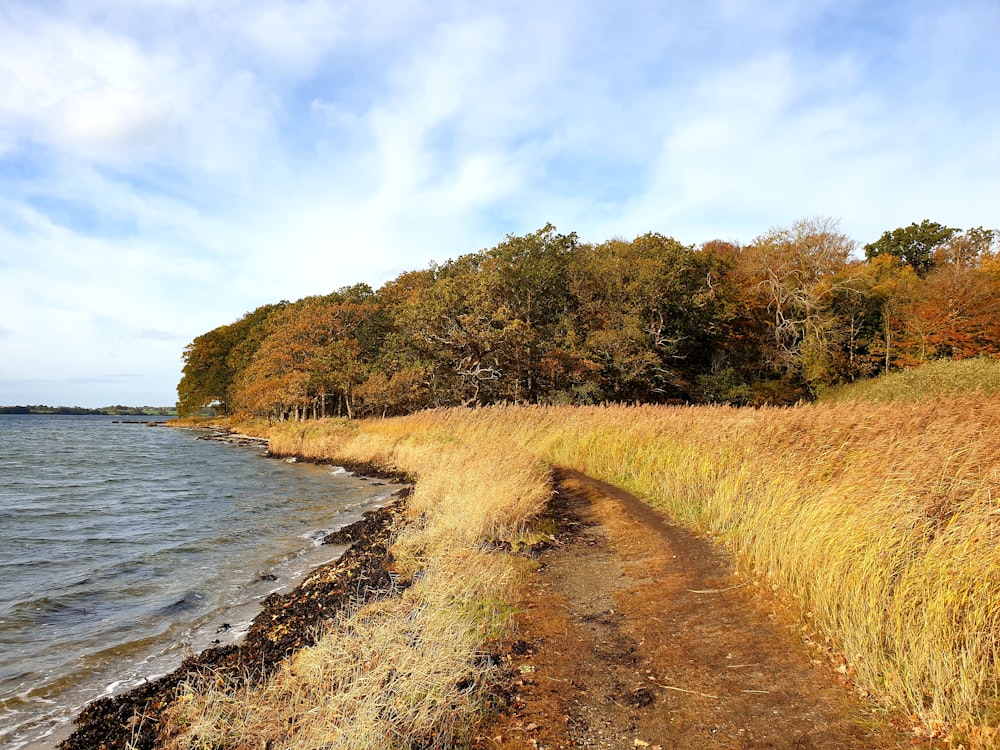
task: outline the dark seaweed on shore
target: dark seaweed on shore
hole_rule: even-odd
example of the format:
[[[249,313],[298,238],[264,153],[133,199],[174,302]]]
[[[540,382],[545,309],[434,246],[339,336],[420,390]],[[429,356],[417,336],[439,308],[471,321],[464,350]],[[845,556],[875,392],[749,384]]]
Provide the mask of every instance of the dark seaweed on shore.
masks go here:
[[[391,535],[401,522],[408,492],[406,488],[396,493],[400,498],[383,508],[366,512],[361,520],[329,536],[327,543],[348,543],[352,545],[337,561],[317,568],[295,590],[283,595],[274,594],[267,598],[243,641],[237,645],[211,648],[187,659],[173,673],[139,686],[120,696],[99,699],[88,705],[75,720],[76,731],[59,745],[60,750],[151,750],[157,746],[164,711],[176,698],[179,684],[207,673],[226,679],[234,688],[247,683],[260,683],[275,672],[281,661],[300,649],[314,644],[323,623],[347,606],[358,606],[378,598],[398,593],[398,587],[388,572],[391,560],[388,550]]]

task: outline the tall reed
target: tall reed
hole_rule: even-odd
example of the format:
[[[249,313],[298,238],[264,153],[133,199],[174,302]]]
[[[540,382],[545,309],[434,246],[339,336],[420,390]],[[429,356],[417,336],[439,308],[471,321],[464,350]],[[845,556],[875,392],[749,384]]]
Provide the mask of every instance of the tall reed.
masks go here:
[[[269,428],[272,452],[356,462],[374,462],[418,477],[408,509],[410,522],[391,545],[397,574],[412,584],[400,596],[364,606],[330,621],[317,644],[296,654],[265,684],[237,688],[214,684],[212,676],[187,683],[168,717],[169,748],[337,748],[356,750],[421,747],[444,748],[459,745],[483,713],[497,674],[483,650],[508,632],[520,586],[528,572],[526,560],[504,551],[532,541],[531,522],[543,509],[550,494],[549,473],[537,458],[505,449],[505,445],[469,446],[445,433],[389,421],[359,424],[333,420],[318,423],[285,424]],[[248,424],[240,428],[260,433],[264,426]]]
[[[412,573],[472,554],[487,539],[503,539],[515,545],[530,538],[530,521],[542,509],[548,492],[543,462],[568,466],[623,487],[729,548],[746,572],[768,582],[800,606],[803,616],[850,661],[854,681],[887,705],[918,716],[927,728],[995,747],[1000,716],[1000,398],[974,395],[906,403],[846,403],[752,410],[726,407],[505,407],[430,411],[404,418],[354,423],[332,421],[285,425],[270,430],[273,451],[379,462],[416,474],[418,481],[412,507],[414,524],[395,545],[403,566]],[[504,588],[502,594],[480,596],[506,612],[515,588]]]
[[[856,403],[753,410],[724,407],[641,407],[497,409],[439,414],[440,428],[467,441],[505,439],[552,463],[570,466],[633,491],[678,520],[729,547],[745,569],[799,601],[804,616],[850,660],[856,681],[887,704],[917,715],[930,729],[946,728],[987,741],[1000,719],[1000,399],[970,396],[904,404]]]

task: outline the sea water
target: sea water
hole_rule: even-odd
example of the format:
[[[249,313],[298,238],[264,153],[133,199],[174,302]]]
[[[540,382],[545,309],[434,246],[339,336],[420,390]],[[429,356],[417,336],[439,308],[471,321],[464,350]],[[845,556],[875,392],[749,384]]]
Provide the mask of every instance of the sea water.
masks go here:
[[[268,594],[290,588],[313,567],[336,558],[344,549],[320,545],[325,534],[359,518],[363,510],[386,501],[395,487],[376,480],[357,477],[336,468],[265,458],[263,448],[196,439],[204,432],[117,422],[112,417],[0,416],[0,749],[50,747],[71,730],[70,720],[88,700],[115,693],[172,670],[189,654],[240,638]]]

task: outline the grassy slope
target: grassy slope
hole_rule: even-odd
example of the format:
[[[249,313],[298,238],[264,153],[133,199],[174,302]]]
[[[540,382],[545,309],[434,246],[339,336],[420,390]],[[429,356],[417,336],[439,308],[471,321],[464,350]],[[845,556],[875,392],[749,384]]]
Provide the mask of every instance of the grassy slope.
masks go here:
[[[1000,359],[977,358],[956,361],[944,360],[929,362],[918,367],[833,388],[822,394],[820,399],[823,403],[914,401],[965,394],[1000,395]]]
[[[338,422],[281,425],[271,430],[273,451],[379,462],[413,472],[419,478],[412,511],[416,523],[395,545],[404,571],[428,570],[420,583],[442,581],[443,590],[424,594],[418,585],[408,592],[397,619],[388,623],[388,641],[397,644],[417,611],[451,611],[456,616],[441,627],[456,645],[450,669],[428,667],[444,690],[452,690],[488,634],[502,634],[520,573],[516,557],[479,551],[485,539],[524,540],[548,493],[543,462],[567,465],[626,488],[731,549],[745,569],[798,601],[804,618],[848,658],[855,681],[886,704],[918,716],[930,730],[950,731],[989,747],[1000,713],[1000,401],[982,395],[903,404],[852,403],[758,410],[717,407],[506,408],[428,412],[405,418],[348,425]],[[347,723],[348,705],[361,705],[382,692],[399,701],[391,681],[334,682],[347,698],[334,698],[325,687],[305,701],[338,704],[321,736],[333,747],[369,747],[360,738],[391,728],[400,741],[437,732],[435,721],[456,736],[473,720],[477,696],[456,712],[414,724],[382,706],[360,725]],[[338,662],[355,651],[341,643],[348,626],[331,636]],[[254,697],[269,713],[279,701],[270,694]],[[465,587],[473,586],[472,607],[457,606]],[[446,651],[442,641],[434,641],[436,655]],[[246,714],[247,696],[236,713]]]

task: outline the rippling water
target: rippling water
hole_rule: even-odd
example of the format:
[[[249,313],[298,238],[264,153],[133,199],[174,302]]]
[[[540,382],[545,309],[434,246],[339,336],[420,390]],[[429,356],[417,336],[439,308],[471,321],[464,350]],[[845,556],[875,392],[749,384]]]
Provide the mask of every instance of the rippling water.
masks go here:
[[[309,568],[336,557],[343,549],[318,546],[325,533],[357,519],[365,508],[385,500],[394,488],[332,468],[262,458],[260,449],[199,440],[195,431],[112,423],[112,418],[0,415],[0,748],[47,747],[67,731],[67,720],[87,701],[174,669],[186,654],[242,635],[266,594],[292,586]]]

